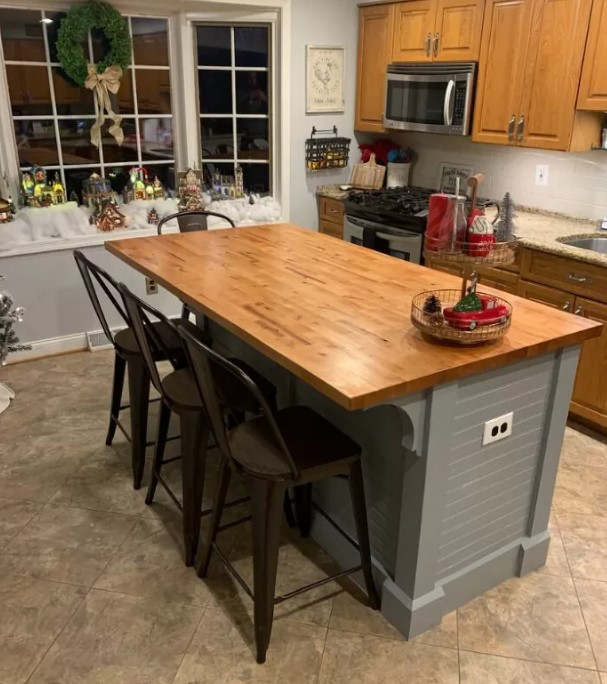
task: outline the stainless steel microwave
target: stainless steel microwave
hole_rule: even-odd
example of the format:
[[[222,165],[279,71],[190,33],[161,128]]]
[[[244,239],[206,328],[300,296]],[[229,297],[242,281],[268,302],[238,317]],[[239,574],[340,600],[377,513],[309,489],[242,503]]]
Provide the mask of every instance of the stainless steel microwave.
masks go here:
[[[467,63],[397,63],[389,65],[387,71],[386,98],[383,122],[385,128],[456,135],[470,135],[473,93],[477,63]]]

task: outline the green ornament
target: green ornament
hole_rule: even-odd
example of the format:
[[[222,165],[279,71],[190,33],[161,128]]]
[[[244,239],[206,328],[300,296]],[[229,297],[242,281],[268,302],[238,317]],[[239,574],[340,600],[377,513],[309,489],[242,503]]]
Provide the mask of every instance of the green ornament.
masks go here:
[[[469,313],[470,312],[479,312],[483,309],[481,301],[475,292],[471,292],[458,301],[458,303],[453,307],[453,311],[458,313],[463,312]]]
[[[90,0],[85,3],[71,8],[61,22],[58,33],[57,46],[58,57],[64,72],[78,85],[83,87],[87,76],[87,61],[81,45],[91,29],[100,29],[108,40],[110,48],[108,54],[96,65],[97,73],[102,74],[108,66],[119,65],[124,71],[131,63],[132,43],[127,22],[113,6],[101,0]]]

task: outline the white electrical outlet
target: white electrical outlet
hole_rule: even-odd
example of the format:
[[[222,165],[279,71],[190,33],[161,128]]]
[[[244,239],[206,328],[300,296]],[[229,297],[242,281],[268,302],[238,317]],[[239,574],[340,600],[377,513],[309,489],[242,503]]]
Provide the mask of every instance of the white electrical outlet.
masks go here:
[[[536,164],[535,181],[535,185],[540,186],[547,186],[548,184],[549,166],[544,164]]]
[[[512,434],[513,418],[513,412],[509,413],[485,422],[482,445],[484,446],[505,438]]]
[[[151,279],[146,277],[145,279],[146,287],[146,293],[149,295],[157,294],[158,292],[158,285],[155,281]]]

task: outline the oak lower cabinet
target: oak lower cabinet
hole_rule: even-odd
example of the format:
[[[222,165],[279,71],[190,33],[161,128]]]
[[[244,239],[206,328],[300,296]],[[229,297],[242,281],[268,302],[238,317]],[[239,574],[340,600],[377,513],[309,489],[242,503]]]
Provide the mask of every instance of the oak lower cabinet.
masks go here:
[[[516,290],[517,295],[526,299],[569,312],[573,311],[573,303],[575,299],[575,295],[534,283],[519,280]]]
[[[318,196],[319,216],[319,232],[341,239],[343,239],[344,206],[342,202],[338,200],[328,197]]]
[[[395,4],[360,7],[359,15],[358,66],[355,123],[355,129],[360,131],[383,132],[383,118],[387,67],[391,60],[394,26]]]

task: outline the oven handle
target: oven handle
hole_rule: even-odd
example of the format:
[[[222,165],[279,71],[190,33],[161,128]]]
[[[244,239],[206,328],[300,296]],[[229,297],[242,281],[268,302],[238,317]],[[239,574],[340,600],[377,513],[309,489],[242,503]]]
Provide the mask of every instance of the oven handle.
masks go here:
[[[393,242],[410,240],[413,237],[416,241],[421,239],[421,235],[411,232],[403,231],[401,235],[393,235],[384,233],[377,231],[376,233],[376,237],[387,241],[395,241]]]
[[[444,104],[443,112],[444,120],[444,124],[450,126],[452,123],[452,112],[451,114],[452,107],[451,107],[453,95],[455,87],[455,82],[452,78],[448,83],[446,88]]]

